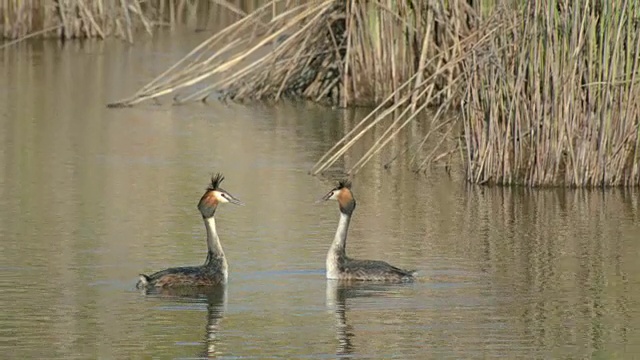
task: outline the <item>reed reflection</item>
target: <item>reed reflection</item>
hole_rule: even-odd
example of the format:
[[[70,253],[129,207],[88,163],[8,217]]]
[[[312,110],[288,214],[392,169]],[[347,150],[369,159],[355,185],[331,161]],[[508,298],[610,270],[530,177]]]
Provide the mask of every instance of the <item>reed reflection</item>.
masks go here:
[[[218,344],[218,333],[220,329],[220,323],[224,316],[227,302],[227,292],[226,285],[206,288],[152,288],[141,291],[146,295],[174,301],[206,301],[207,305],[207,318],[205,331],[205,335],[203,339],[204,349],[199,352],[197,357],[211,359],[223,355],[217,348]]]
[[[469,202],[465,210],[467,218],[456,221],[470,227],[464,232],[478,235],[462,237],[468,255],[476,258],[482,270],[491,274],[493,291],[506,301],[498,309],[502,317],[514,319],[518,329],[522,329],[522,337],[529,340],[533,351],[558,357],[588,358],[596,354],[610,356],[619,348],[628,346],[628,331],[632,326],[629,308],[636,291],[629,284],[628,278],[639,270],[629,251],[629,241],[637,231],[637,196],[632,192],[552,189],[548,190],[506,189],[469,190]],[[481,219],[481,227],[475,226],[475,219]]]

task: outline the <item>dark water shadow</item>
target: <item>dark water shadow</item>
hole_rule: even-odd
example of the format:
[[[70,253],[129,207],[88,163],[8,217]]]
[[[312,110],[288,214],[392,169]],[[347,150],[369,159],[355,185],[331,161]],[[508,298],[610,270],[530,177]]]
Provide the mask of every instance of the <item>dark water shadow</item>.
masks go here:
[[[411,284],[392,284],[368,282],[351,282],[336,280],[327,280],[326,287],[326,305],[328,309],[333,311],[335,316],[335,325],[336,337],[338,344],[336,351],[336,355],[342,358],[351,358],[355,352],[356,348],[353,342],[355,335],[354,329],[349,323],[347,316],[350,308],[348,304],[349,299],[359,298],[386,297],[391,292],[401,287],[411,286]]]
[[[209,359],[216,358],[222,354],[217,350],[218,340],[218,333],[220,329],[220,323],[224,316],[227,302],[227,290],[226,286],[218,286],[209,288],[188,288],[166,289],[151,289],[143,290],[144,294],[151,297],[178,302],[186,301],[187,302],[206,302],[207,306],[207,318],[205,335],[202,342],[206,347],[196,355],[196,358],[205,359]]]

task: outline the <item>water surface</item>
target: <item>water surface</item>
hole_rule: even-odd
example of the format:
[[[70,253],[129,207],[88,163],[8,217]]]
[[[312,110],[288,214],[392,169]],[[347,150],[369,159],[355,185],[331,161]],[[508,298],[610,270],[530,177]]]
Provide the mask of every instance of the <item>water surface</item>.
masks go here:
[[[395,141],[353,179],[357,204],[347,249],[353,257],[387,260],[398,266],[421,269],[422,280],[414,284],[343,286],[324,279],[324,259],[339,216],[336,204],[313,204],[335,184],[327,177],[315,178],[306,174],[314,162],[364,115],[357,111],[332,110],[309,104],[250,105],[196,104],[176,107],[148,104],[128,109],[107,109],[104,104],[131,93],[184,54],[208,34],[177,35],[138,40],[134,47],[119,41],[58,43],[51,41],[25,43],[0,53],[0,351],[9,358],[260,358],[396,358],[400,359],[453,358],[635,358],[640,352],[638,329],[640,262],[638,198],[637,192],[498,189],[468,187],[457,171],[450,175],[436,168],[426,176],[411,173],[403,156],[388,169],[383,166],[407,144],[422,135],[419,125]],[[204,226],[195,206],[213,171],[225,173],[223,187],[246,203],[244,207],[225,206],[217,211],[219,233],[230,264],[230,278],[227,290],[200,297],[146,296],[135,290],[136,276],[172,266],[201,264],[205,257]],[[331,170],[336,174],[356,161],[375,139],[370,135]]]

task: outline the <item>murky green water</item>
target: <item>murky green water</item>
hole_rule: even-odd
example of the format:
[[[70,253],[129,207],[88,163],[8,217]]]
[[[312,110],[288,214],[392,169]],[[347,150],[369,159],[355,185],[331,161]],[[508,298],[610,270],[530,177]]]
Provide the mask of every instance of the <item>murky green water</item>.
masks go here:
[[[382,168],[407,138],[398,139],[355,178],[354,190],[358,202],[347,249],[353,257],[383,259],[400,266],[421,269],[425,281],[400,287],[370,284],[344,288],[324,279],[324,259],[338,219],[335,204],[314,205],[314,201],[334,185],[326,179],[307,176],[308,169],[361,115],[308,105],[283,104],[276,107],[204,104],[176,107],[145,105],[130,109],[109,110],[103,105],[137,89],[199,41],[198,37],[163,36],[129,45],[116,41],[78,43],[34,42],[0,52],[0,352],[3,358],[195,358],[208,356],[226,358],[371,358],[425,359],[432,358],[574,358],[629,359],[640,356],[640,287],[640,224],[637,192],[532,191],[468,187],[455,174],[452,178],[438,170],[426,177],[415,175],[399,163],[386,170]],[[144,296],[135,290],[136,275],[172,266],[201,264],[205,257],[204,227],[195,206],[213,170],[225,173],[224,187],[248,205],[222,208],[217,212],[219,232],[230,264],[230,281],[226,292],[199,299]],[[366,150],[361,143],[342,161],[351,164]]]

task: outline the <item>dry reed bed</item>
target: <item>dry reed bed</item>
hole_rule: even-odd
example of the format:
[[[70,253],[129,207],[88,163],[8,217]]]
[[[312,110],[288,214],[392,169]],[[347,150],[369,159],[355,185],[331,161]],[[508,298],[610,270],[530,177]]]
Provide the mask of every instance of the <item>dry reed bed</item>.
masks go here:
[[[151,34],[154,27],[195,24],[200,31],[208,25],[217,26],[217,22],[225,22],[238,16],[247,16],[243,9],[249,10],[256,5],[254,1],[238,0],[66,0],[0,0],[0,39],[9,40],[0,44],[0,49],[33,37],[55,37],[63,39],[86,38],[104,38],[114,36],[133,42],[134,35],[140,28]]]
[[[181,0],[0,0],[0,38],[14,40],[0,46],[0,48],[35,36],[56,37],[64,39],[81,38],[104,38],[114,36],[133,42],[134,33],[142,28],[149,34],[157,25],[173,25],[188,18],[195,18],[199,12],[206,12],[211,17],[211,10],[218,10],[208,2],[223,2],[226,8],[233,7],[237,12],[242,13],[235,4],[243,1],[209,0],[205,1]]]
[[[369,151],[346,171],[353,175],[412,120],[428,121],[432,131],[408,150],[424,156],[411,158],[417,171],[460,154],[470,183],[501,184],[584,186],[638,185],[638,93],[636,88],[640,34],[636,21],[640,0],[626,0],[614,5],[599,1],[527,1],[523,2],[465,1],[349,1],[321,0],[298,2],[273,0],[206,41],[185,58],[129,98],[109,105],[127,106],[182,90],[186,92],[176,102],[204,100],[213,94],[226,100],[277,100],[283,97],[302,98],[338,106],[379,105],[319,160],[310,171],[316,175],[328,169],[366,133],[380,123],[387,127]],[[208,79],[209,85],[190,92],[187,88]],[[435,107],[431,116],[425,120],[426,107]],[[423,150],[426,143],[435,143],[425,155]],[[463,116],[449,116],[453,112]]]
[[[66,39],[77,38],[103,38],[113,35],[132,41],[134,32],[139,28],[143,28],[150,33],[152,28],[152,23],[164,8],[164,1],[157,1],[147,2],[139,0],[5,0],[0,0],[0,32],[3,38],[19,40],[35,36],[54,36]]]
[[[433,121],[435,130],[452,129],[451,117],[437,124],[439,117],[447,113],[462,78],[461,62],[466,49],[477,45],[478,37],[469,31],[477,21],[474,10],[461,0],[446,6],[442,3],[431,4],[421,1],[339,1],[333,0],[297,2],[274,0],[207,40],[180,61],[129,98],[108,105],[112,107],[128,106],[186,89],[205,80],[211,81],[208,85],[174,99],[179,103],[197,100],[205,101],[211,96],[238,101],[257,100],[278,100],[283,97],[300,98],[340,106],[381,104],[377,109],[363,120],[314,167],[314,173],[320,172],[332,165],[343,153],[369,130],[392,114],[396,115],[384,135],[366,155],[349,170],[354,172],[363,166],[400,131],[423,112],[428,105],[439,105],[440,109]],[[430,154],[421,166],[443,156],[439,152]]]
[[[217,75],[216,81],[206,87],[182,97],[179,101],[204,100],[217,90],[223,89],[223,97],[240,101],[269,99],[278,100],[285,96],[344,106],[378,104],[394,93],[393,101],[412,93],[412,101],[415,105],[422,98],[421,89],[427,76],[437,91],[444,89],[460,75],[461,71],[451,64],[460,61],[460,33],[468,31],[468,26],[462,26],[449,18],[463,18],[470,23],[473,12],[462,2],[450,9],[428,6],[423,2],[408,2],[385,1],[368,2],[328,0],[299,2],[276,0],[268,3],[209,39],[168,70],[131,97],[112,104],[126,106],[180,90]],[[442,100],[453,91],[449,88],[439,95]],[[425,17],[438,25],[432,26],[423,21]],[[286,10],[274,13],[274,7]],[[265,53],[265,46],[273,50]]]
[[[480,48],[474,50],[464,63],[466,74],[463,114],[465,154],[468,180],[474,183],[521,184],[529,186],[558,185],[587,187],[604,186],[630,186],[639,184],[638,160],[640,100],[637,84],[640,44],[640,29],[635,18],[640,12],[640,2],[627,0],[618,3],[587,1],[528,1],[518,12],[501,10],[498,15],[503,27]]]

